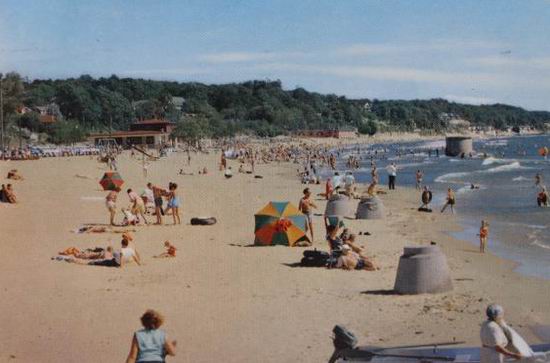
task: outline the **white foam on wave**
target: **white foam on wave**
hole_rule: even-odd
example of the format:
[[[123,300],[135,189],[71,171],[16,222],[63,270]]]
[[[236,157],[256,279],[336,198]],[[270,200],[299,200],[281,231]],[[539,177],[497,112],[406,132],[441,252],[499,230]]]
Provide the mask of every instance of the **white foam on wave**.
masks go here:
[[[493,173],[511,171],[516,170],[527,169],[531,169],[528,167],[522,166],[519,161],[515,161],[509,164],[499,166],[485,170],[479,172],[489,173]]]
[[[495,139],[493,140],[489,140],[483,143],[484,145],[491,146],[507,146],[508,144],[508,140],[506,139]]]
[[[511,179],[514,181],[525,181],[529,180],[529,179],[523,176],[520,176],[515,178]]]
[[[429,141],[421,144],[415,147],[415,148],[424,149],[439,149],[444,148],[446,144],[445,140],[438,140],[434,141]]]
[[[474,173],[475,172],[456,172],[452,173],[448,173],[437,177],[434,181],[439,183],[448,182],[452,182],[458,179],[464,178],[465,177]],[[459,179],[458,183],[462,183],[464,181],[460,180]]]
[[[459,172],[444,174],[436,178],[435,181],[440,183],[445,182],[455,182],[460,183],[464,182],[463,178],[472,175],[486,174],[490,174],[502,172],[507,172],[517,170],[527,170],[533,168],[522,166],[519,161],[515,161],[511,163],[491,168],[484,170],[480,170],[469,172]]]
[[[544,249],[550,250],[550,245],[545,244],[536,239],[530,243],[533,245]]]
[[[485,159],[484,160],[481,165],[485,166],[495,164],[504,164],[518,161],[515,159],[501,159],[493,157],[489,157]]]

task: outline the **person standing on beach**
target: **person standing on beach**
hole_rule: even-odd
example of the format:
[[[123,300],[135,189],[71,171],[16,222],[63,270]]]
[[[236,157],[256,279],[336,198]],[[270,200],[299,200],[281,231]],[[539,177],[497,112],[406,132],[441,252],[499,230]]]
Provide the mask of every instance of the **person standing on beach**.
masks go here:
[[[332,178],[331,177],[327,177],[325,189],[325,195],[327,200],[329,200],[333,193],[334,189],[332,182]]]
[[[110,216],[110,225],[115,226],[115,222],[114,221],[116,213],[116,204],[118,193],[120,189],[114,189],[116,190],[112,190],[107,194],[106,199],[106,206],[109,212]]]
[[[449,186],[447,193],[447,200],[441,211],[442,214],[449,205],[451,211],[453,215],[454,213],[454,206],[456,201],[454,191]]]
[[[387,168],[386,170],[387,170],[389,178],[388,186],[389,190],[395,190],[395,185],[397,169],[395,163],[391,163]]]
[[[423,175],[424,175],[422,171],[421,170],[417,170],[415,177],[416,177],[416,189],[418,190],[422,190],[422,185]]]
[[[162,197],[166,194],[164,190],[165,189],[160,188],[156,186],[152,185],[151,188],[153,192],[154,201],[156,218],[157,218],[157,222],[154,224],[161,225],[162,225],[162,218],[163,212],[162,208],[163,204],[163,200]]]
[[[169,191],[167,195],[168,200],[167,207],[165,213],[167,213],[169,209],[171,209],[173,218],[174,225],[179,224],[181,224],[181,222],[179,214],[179,210],[180,202],[176,192],[177,187],[178,187],[176,183],[170,183],[169,186]]]
[[[313,224],[312,221],[313,213],[312,209],[317,209],[317,206],[311,200],[311,193],[309,188],[305,188],[303,191],[303,197],[300,199],[298,209],[305,215],[308,229],[309,229],[311,236],[311,241],[313,244],[314,240]]]
[[[141,316],[141,321],[143,329],[135,332],[132,341],[130,351],[125,363],[165,362],[165,355],[176,356],[176,341],[170,341],[167,337],[165,331],[158,329],[162,326],[164,319],[161,314],[154,310],[148,310]]]
[[[482,220],[480,230],[478,235],[480,239],[480,253],[484,253],[487,244],[489,232],[489,225],[487,221],[486,220]]]

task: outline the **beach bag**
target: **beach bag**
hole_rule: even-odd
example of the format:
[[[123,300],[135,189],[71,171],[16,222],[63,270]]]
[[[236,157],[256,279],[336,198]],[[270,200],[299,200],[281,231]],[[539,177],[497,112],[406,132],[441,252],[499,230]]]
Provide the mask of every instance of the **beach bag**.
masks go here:
[[[311,267],[322,267],[326,266],[330,257],[330,254],[324,251],[320,251],[316,250],[307,250],[303,252],[303,257],[300,263],[302,266]]]
[[[335,325],[333,329],[334,336],[333,341],[334,346],[337,350],[346,349],[353,349],[357,345],[358,341],[355,335],[350,331],[344,327],[340,325]]]
[[[212,225],[216,223],[217,222],[216,218],[212,217],[195,217],[190,220],[191,225]]]

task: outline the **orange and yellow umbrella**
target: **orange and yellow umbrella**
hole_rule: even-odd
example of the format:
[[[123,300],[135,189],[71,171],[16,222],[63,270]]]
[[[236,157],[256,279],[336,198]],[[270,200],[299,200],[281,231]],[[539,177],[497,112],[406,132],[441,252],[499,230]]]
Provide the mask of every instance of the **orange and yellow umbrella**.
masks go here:
[[[255,214],[255,243],[258,245],[282,245],[293,246],[299,240],[307,239],[306,234],[306,220],[305,215],[298,210],[295,206],[288,202],[270,202],[265,207]]]

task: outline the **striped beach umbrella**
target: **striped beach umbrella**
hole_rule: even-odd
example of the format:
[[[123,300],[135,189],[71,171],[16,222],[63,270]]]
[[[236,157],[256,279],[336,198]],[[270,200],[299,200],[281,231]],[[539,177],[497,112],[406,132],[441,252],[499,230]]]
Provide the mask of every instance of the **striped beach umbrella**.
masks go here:
[[[282,245],[293,246],[299,240],[307,239],[306,234],[306,219],[304,214],[298,210],[295,206],[288,202],[270,202],[265,207],[255,214],[255,244],[260,245]]]
[[[123,184],[124,182],[119,173],[114,171],[109,171],[104,174],[104,175],[100,181],[100,185],[102,186],[104,190],[119,190]]]

